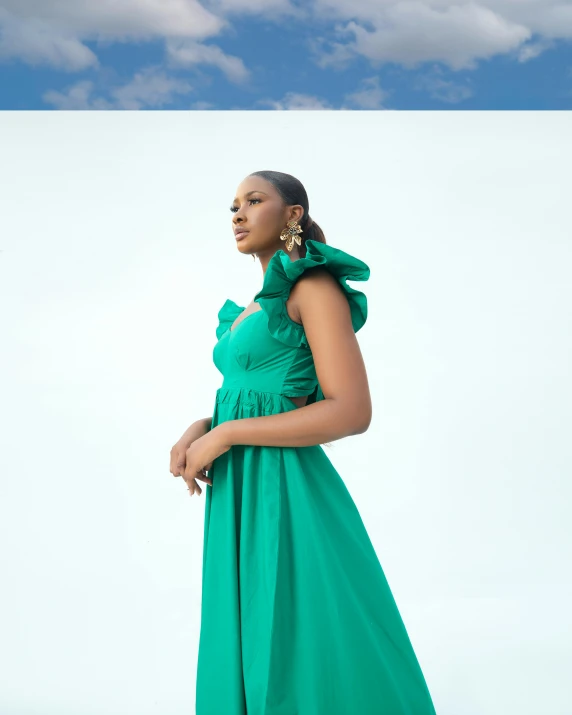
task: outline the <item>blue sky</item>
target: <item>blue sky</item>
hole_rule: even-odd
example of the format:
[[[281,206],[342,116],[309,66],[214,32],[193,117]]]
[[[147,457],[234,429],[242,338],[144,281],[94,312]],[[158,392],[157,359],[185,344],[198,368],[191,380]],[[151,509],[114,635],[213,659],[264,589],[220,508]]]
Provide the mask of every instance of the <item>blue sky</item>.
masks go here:
[[[220,0],[200,3],[192,0],[100,0],[90,3],[77,0],[0,0],[0,110],[150,109],[275,110],[392,110],[572,109],[572,4],[556,0],[494,0],[469,2],[464,0],[317,0],[303,4],[286,0]]]

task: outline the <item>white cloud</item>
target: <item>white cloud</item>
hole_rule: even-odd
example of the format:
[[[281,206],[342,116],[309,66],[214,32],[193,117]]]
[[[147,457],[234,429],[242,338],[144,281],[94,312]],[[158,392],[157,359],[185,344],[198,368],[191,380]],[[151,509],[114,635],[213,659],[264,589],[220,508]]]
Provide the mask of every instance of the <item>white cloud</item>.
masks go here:
[[[307,42],[308,46],[314,55],[314,60],[317,65],[322,68],[330,67],[337,70],[343,70],[348,68],[353,60],[355,60],[358,54],[353,46],[344,43],[329,40],[324,37],[311,37]],[[341,28],[337,28],[334,32],[344,32]]]
[[[33,66],[47,64],[55,68],[68,71],[80,71],[98,64],[97,56],[76,37],[61,28],[57,28],[43,20],[38,18],[23,19],[10,15],[0,7],[0,59],[8,59],[17,58]]]
[[[324,39],[310,41],[317,55],[316,61],[319,66],[346,67],[352,57],[367,57],[375,67],[391,62],[410,68],[427,61],[441,61],[453,70],[474,69],[479,59],[487,59],[499,54],[518,54],[518,49],[535,34],[544,38],[523,50],[520,60],[525,61],[547,49],[554,38],[572,38],[572,7],[563,5],[561,0],[528,0],[522,3],[509,0],[383,0],[315,0],[314,10],[318,18],[335,23],[331,43]]]
[[[256,102],[260,105],[266,105],[269,109],[276,110],[318,110],[335,109],[326,100],[320,99],[316,96],[293,92],[287,92],[281,100],[261,99]]]
[[[249,78],[249,73],[243,62],[239,57],[227,55],[218,47],[213,45],[205,45],[189,39],[169,39],[166,44],[167,60],[169,65],[179,67],[189,67],[200,64],[207,64],[215,66],[219,69],[233,82],[242,82]]]
[[[473,96],[474,90],[465,83],[458,82],[448,79],[442,78],[442,70],[438,67],[434,67],[433,72],[416,78],[414,85],[414,89],[428,91],[430,96],[440,101],[452,104],[459,103]]]
[[[553,47],[554,42],[546,40],[528,43],[518,49],[517,56],[519,62],[524,63],[537,57],[547,49]]]
[[[523,26],[508,21],[487,8],[475,4],[435,8],[430,7],[428,3],[417,2],[413,3],[395,3],[386,8],[385,16],[378,27],[374,21],[372,30],[353,20],[347,23],[343,32],[354,37],[347,45],[357,55],[365,56],[375,66],[390,62],[398,63],[409,69],[427,61],[440,61],[456,70],[476,68],[476,60],[513,50],[530,37],[530,30]]]
[[[192,91],[192,86],[186,81],[168,76],[157,67],[148,67],[136,73],[130,82],[113,88],[109,91],[109,98],[94,95],[94,83],[90,81],[79,81],[63,92],[51,90],[44,93],[43,98],[45,102],[63,110],[81,109],[88,110],[104,110],[109,109],[136,110],[148,107],[159,107],[170,104],[177,94],[186,94]]]
[[[189,109],[198,110],[208,110],[213,109],[217,106],[215,104],[207,101],[198,100],[198,101],[191,103]]]
[[[362,80],[358,89],[352,93],[348,93],[344,98],[347,102],[339,106],[334,106],[326,100],[322,99],[317,96],[293,92],[287,92],[281,100],[264,99],[258,100],[257,105],[264,105],[274,110],[349,110],[353,108],[362,109],[385,109],[383,102],[390,93],[380,88],[378,77],[371,77]]]
[[[211,0],[207,3],[212,10],[222,15],[241,14],[262,15],[267,19],[282,20],[286,18],[301,18],[308,17],[311,10],[309,7],[301,8],[291,4],[289,0]]]
[[[66,110],[105,109],[112,108],[110,104],[105,100],[91,98],[94,84],[92,81],[84,80],[76,83],[64,92],[52,90],[46,91],[43,95],[43,100],[47,103],[52,105],[58,109]]]
[[[374,110],[383,109],[383,103],[389,93],[379,86],[379,77],[375,76],[361,80],[361,88],[352,93],[346,94],[345,99],[358,108],[368,110]]]
[[[133,79],[126,85],[113,89],[111,93],[120,109],[139,109],[145,106],[154,107],[159,107],[172,102],[175,94],[186,94],[192,91],[192,87],[187,81],[167,76],[164,72],[154,68],[148,68],[136,73]]]
[[[97,64],[96,55],[83,43],[87,41],[104,43],[138,41],[172,37],[201,39],[218,34],[227,24],[225,20],[211,13],[195,0],[50,0],[0,0],[0,58],[15,58],[34,65],[41,63],[65,70],[78,71]]]
[[[106,38],[129,39],[129,38],[183,36],[197,38],[204,38],[218,33],[225,24],[223,19],[208,11],[196,0],[99,0],[95,2],[88,0],[1,0],[3,9],[14,17],[28,22],[34,19],[40,19],[54,26],[90,39]]]

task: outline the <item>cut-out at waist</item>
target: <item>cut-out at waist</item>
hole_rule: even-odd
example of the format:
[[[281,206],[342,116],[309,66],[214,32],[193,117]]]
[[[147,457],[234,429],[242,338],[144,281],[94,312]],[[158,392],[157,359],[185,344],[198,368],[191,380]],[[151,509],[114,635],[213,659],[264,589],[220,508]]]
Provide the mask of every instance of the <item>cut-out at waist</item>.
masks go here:
[[[287,400],[288,399],[295,403],[297,407],[302,407],[305,405],[309,395],[302,395],[304,396],[292,397],[287,397]]]

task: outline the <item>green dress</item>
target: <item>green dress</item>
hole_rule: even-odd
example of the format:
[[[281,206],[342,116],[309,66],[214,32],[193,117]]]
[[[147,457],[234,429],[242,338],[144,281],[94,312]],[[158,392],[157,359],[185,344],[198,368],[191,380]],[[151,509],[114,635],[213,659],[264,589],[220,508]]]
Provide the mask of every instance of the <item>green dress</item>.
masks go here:
[[[236,445],[212,462],[212,485],[204,484],[205,506],[201,620],[196,686],[196,715],[436,715],[422,671],[377,556],[353,499],[321,445],[298,447]],[[216,394],[211,428],[226,421],[300,410],[288,397],[310,395],[307,404],[324,399],[315,371],[311,351],[302,326],[289,318],[285,303],[297,278],[311,267],[323,266],[336,278],[348,298],[355,333],[365,324],[368,298],[345,281],[367,281],[371,272],[364,262],[333,246],[306,240],[306,256],[294,261],[280,248],[269,261],[261,290],[253,298],[262,307],[229,329],[244,308],[228,298],[220,310],[213,360],[225,379]]]

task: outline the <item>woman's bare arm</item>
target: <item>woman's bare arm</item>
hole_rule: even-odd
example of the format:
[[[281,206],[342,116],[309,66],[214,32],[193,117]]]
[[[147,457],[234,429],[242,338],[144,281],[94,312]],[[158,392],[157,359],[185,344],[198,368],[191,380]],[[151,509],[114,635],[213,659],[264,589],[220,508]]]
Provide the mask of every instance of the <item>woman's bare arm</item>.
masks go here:
[[[359,345],[352,326],[348,300],[340,285],[326,269],[318,267],[309,271],[298,280],[291,294],[295,301],[313,356],[317,375],[325,400],[284,413],[229,421],[215,427],[226,444],[290,447],[310,446],[333,441],[347,436],[366,432],[371,421],[372,411],[371,399],[365,366]]]

